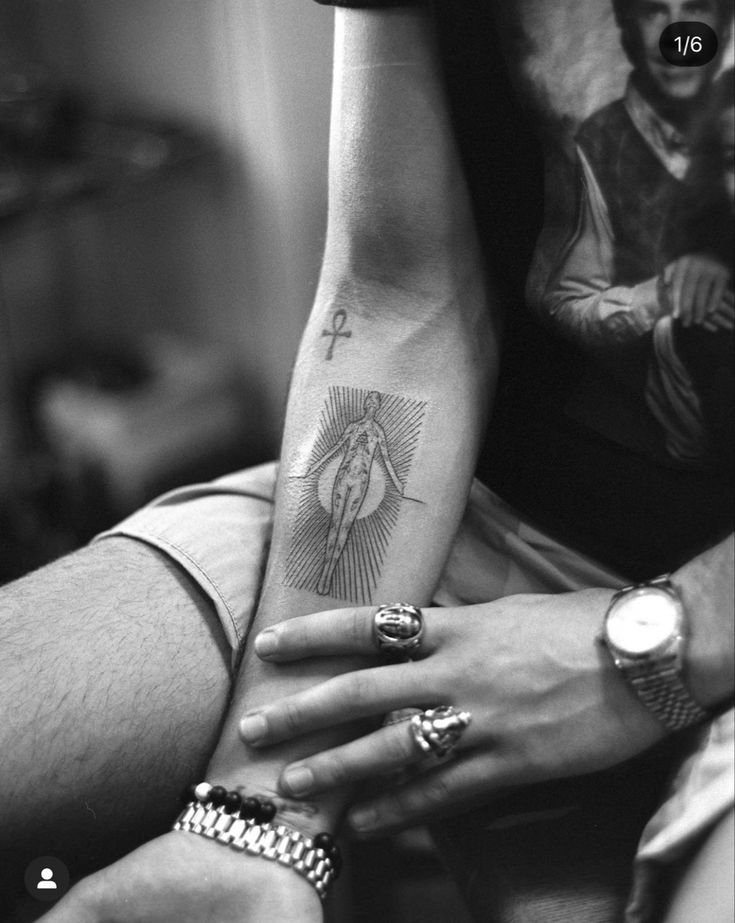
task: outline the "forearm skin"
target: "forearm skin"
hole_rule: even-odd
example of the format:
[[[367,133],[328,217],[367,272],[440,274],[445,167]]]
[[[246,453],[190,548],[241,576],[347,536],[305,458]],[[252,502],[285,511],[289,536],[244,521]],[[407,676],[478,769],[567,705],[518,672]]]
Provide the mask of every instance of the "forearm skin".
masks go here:
[[[468,201],[443,104],[443,92],[426,11],[403,9],[384,13],[340,10],[337,14],[337,56],[331,150],[329,230],[320,287],[295,366],[284,433],[272,546],[255,628],[314,611],[384,601],[429,602],[466,502],[494,380],[496,329],[489,319],[486,289]],[[353,528],[347,540],[357,547],[354,557],[367,561],[361,571],[360,594],[316,592],[313,580],[302,586],[297,553],[304,541],[304,494],[332,463],[326,464],[308,480],[310,469],[356,420],[367,435],[353,443],[358,455],[370,441],[373,424],[384,430],[388,453],[403,454],[402,497],[391,484],[394,518],[380,526],[385,539],[381,555],[359,541]],[[209,780],[251,792],[277,793],[277,779],[282,766],[356,732],[345,728],[303,738],[262,752],[246,747],[236,733],[240,717],[264,703],[306,687],[355,665],[339,660],[276,666],[259,661],[248,645],[230,712],[208,773]],[[348,793],[341,792],[304,804],[279,802],[281,819],[309,832],[335,828]],[[342,509],[333,489],[318,494],[324,510],[312,553],[325,554],[325,516],[349,523],[350,491]],[[332,402],[354,388],[360,396],[355,410],[341,421],[342,432],[324,426]],[[375,391],[381,404],[372,422],[360,422],[369,405],[363,399]],[[410,441],[404,424],[391,430],[389,408],[396,406],[411,424]],[[351,336],[337,337],[336,311],[346,311],[341,331]],[[381,449],[372,458],[371,477],[379,473]],[[346,447],[334,455],[345,460]],[[344,557],[343,574],[352,567]]]

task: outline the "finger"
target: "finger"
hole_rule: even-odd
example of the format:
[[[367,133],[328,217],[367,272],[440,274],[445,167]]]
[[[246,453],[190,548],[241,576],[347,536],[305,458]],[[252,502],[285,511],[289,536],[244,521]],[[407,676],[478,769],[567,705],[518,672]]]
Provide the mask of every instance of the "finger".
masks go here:
[[[681,291],[684,279],[686,264],[683,258],[675,262],[671,267],[670,274],[668,281],[668,290],[672,306],[672,317],[682,317]]]
[[[372,716],[381,715],[393,709],[436,702],[437,696],[422,662],[409,662],[351,672],[335,677],[301,692],[247,713],[242,719],[239,726],[240,737],[249,745],[259,747],[294,738],[308,732]]]
[[[381,729],[344,745],[323,752],[286,767],[280,776],[279,785],[282,793],[295,797],[304,797],[341,787],[365,779],[390,773],[427,758],[415,742],[408,722],[401,722]]]
[[[707,273],[703,273],[693,282],[692,299],[692,322],[695,324],[701,324],[704,320],[709,312],[715,307],[718,302],[713,301],[714,284],[715,280],[713,276]]]
[[[293,618],[263,630],[255,639],[255,651],[261,659],[276,662],[285,662],[317,656],[346,655],[375,655],[379,653],[373,635],[373,625],[377,607],[361,607],[323,611]],[[435,610],[423,609],[424,621],[424,633],[421,640],[421,656],[432,653],[436,646],[432,641],[432,631],[429,623],[436,619]]]
[[[708,316],[702,324],[703,328],[711,332],[719,330],[732,330],[735,325],[735,318],[731,309],[720,307],[719,309]]]
[[[375,647],[372,642],[372,620],[376,611],[375,607],[330,610],[293,618],[270,627],[259,633],[254,642],[255,651],[261,659],[275,661],[286,661],[302,659],[307,657],[346,654],[375,653]]]
[[[715,309],[710,313],[703,323],[704,327],[709,330],[721,329],[726,330],[732,330],[735,319],[735,307],[731,299],[727,300],[727,292]]]
[[[696,270],[696,266],[691,265],[689,259],[685,257],[682,261],[683,266],[687,270],[682,272],[679,285],[679,292],[678,296],[680,305],[680,314],[685,326],[691,324],[694,318],[695,303],[695,299],[699,275]]]
[[[718,311],[726,291],[727,279],[726,274],[719,274],[712,279],[712,287],[710,296],[707,307],[706,314],[710,314]]]
[[[426,766],[433,767],[449,758],[447,752],[439,758],[433,751],[426,752],[417,742],[411,721],[403,721],[380,729],[370,734],[340,746],[304,759],[285,768],[279,780],[280,789],[286,794],[299,797],[316,794],[366,779],[390,775],[418,763],[419,770]],[[455,743],[450,755],[460,752],[463,745],[469,747],[472,743],[472,735],[468,741],[463,734]]]
[[[485,797],[502,786],[502,765],[485,751],[476,753],[466,753],[436,766],[430,770],[414,777],[410,782],[353,807],[349,812],[348,821],[353,830],[362,835],[374,835],[409,826],[456,811],[459,806],[467,804],[480,796]]]

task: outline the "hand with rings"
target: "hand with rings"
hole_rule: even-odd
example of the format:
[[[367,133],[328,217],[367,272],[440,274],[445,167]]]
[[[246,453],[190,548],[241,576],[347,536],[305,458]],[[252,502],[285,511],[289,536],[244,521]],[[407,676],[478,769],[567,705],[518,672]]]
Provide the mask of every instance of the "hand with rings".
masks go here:
[[[270,663],[289,663],[306,658],[356,654],[373,658],[373,664],[333,678],[245,715],[240,724],[240,737],[252,747],[263,748],[306,733],[360,719],[389,719],[369,734],[284,767],[279,783],[284,795],[301,798],[365,779],[382,780],[383,790],[350,810],[350,823],[361,833],[379,833],[455,811],[515,785],[603,769],[641,752],[663,736],[663,730],[638,701],[596,640],[612,591],[586,590],[567,594],[514,596],[483,604],[452,608],[418,608],[402,603],[384,607],[343,608],[294,618],[262,631],[255,640],[256,654]]]

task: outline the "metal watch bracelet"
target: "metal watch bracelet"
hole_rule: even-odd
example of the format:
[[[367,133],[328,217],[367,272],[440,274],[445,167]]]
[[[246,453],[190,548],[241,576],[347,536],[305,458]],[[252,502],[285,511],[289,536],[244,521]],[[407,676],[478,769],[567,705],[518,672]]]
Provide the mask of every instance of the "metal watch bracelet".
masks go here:
[[[677,650],[665,654],[655,661],[648,657],[641,658],[638,662],[628,659],[611,649],[610,652],[616,665],[620,669],[640,700],[665,727],[672,731],[678,731],[693,725],[702,723],[710,719],[711,715],[695,701],[684,682],[681,672],[681,658]],[[664,591],[681,607],[681,601],[668,573],[651,580],[623,587],[615,593],[608,609],[608,613],[612,610],[617,600],[634,590],[652,588]],[[684,643],[683,634],[679,633],[674,641],[680,645]]]
[[[672,655],[660,662],[655,673],[651,672],[647,665],[628,665],[625,669],[625,674],[641,701],[670,730],[677,731],[693,725],[702,723],[710,719],[711,715],[695,701],[686,687],[679,671],[676,655]]]
[[[322,900],[326,897],[329,886],[339,873],[333,860],[325,850],[316,847],[312,838],[282,824],[260,823],[228,814],[223,807],[191,802],[182,811],[171,829],[194,833],[215,840],[234,849],[277,862],[292,869],[312,884]]]

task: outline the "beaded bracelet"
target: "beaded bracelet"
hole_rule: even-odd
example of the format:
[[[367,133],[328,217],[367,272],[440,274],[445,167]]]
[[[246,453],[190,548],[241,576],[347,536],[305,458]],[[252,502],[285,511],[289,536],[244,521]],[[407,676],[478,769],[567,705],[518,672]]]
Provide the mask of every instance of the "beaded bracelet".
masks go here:
[[[237,791],[229,791],[223,787],[203,782],[198,784],[189,786],[182,794],[182,800],[184,804],[196,801],[216,807],[222,807],[226,813],[233,815],[238,814],[243,820],[252,820],[257,823],[271,822],[277,811],[275,804],[269,799],[262,799],[254,797],[243,798]]]
[[[229,792],[222,787],[201,783],[184,792],[185,806],[173,825],[173,829],[198,834],[230,846],[235,849],[278,862],[293,869],[312,884],[323,901],[326,896],[329,886],[339,875],[342,865],[341,854],[331,835],[325,832],[310,838],[282,824],[274,825],[269,822],[276,815],[276,807],[270,799],[243,798],[236,792]]]

